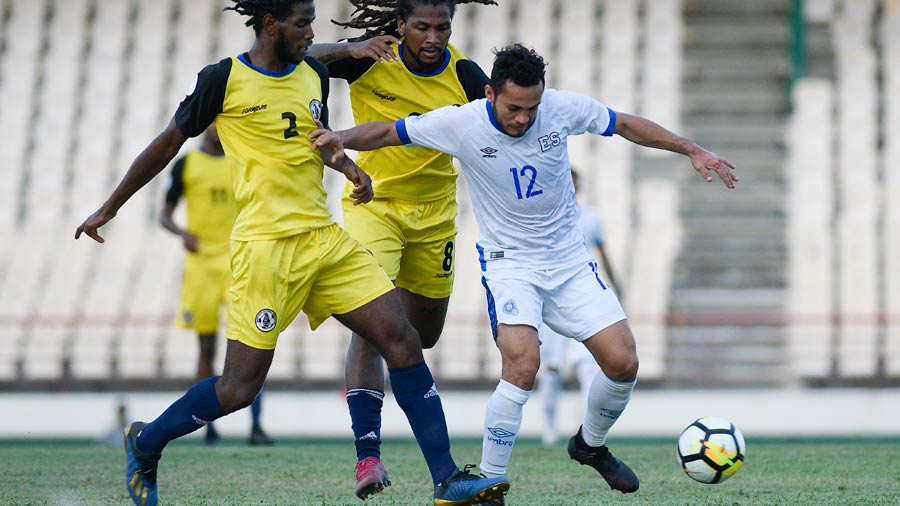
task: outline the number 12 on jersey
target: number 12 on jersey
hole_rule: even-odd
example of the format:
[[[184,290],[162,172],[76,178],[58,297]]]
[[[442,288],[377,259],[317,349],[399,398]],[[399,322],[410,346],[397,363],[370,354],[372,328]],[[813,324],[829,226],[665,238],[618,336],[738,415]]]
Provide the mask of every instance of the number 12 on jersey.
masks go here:
[[[511,168],[509,169],[512,174],[518,201],[520,200],[534,197],[543,193],[542,189],[535,190],[534,188],[537,175],[537,169],[529,164],[520,169],[516,168]],[[530,174],[530,178],[524,197],[522,191],[522,186],[520,182],[520,175],[523,179],[529,176]]]

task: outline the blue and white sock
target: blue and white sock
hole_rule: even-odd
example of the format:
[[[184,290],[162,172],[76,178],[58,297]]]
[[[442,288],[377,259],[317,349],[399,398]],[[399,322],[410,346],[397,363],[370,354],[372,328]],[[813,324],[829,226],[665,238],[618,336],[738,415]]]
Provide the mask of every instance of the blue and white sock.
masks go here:
[[[527,401],[531,393],[501,379],[490,399],[486,408],[482,455],[480,466],[482,473],[489,477],[504,476],[506,471],[521,423],[523,406]]]
[[[626,407],[637,380],[626,382],[618,382],[609,378],[601,371],[595,375],[589,391],[586,411],[581,433],[584,440],[587,444],[593,447],[605,445],[607,433]]]
[[[219,377],[213,376],[197,382],[180,398],[171,405],[157,418],[152,422],[146,425],[136,437],[136,446],[140,452],[150,454],[159,454],[169,441],[190,433],[226,414],[218,401],[214,386]]]
[[[346,397],[352,422],[352,429],[354,433],[357,456],[359,461],[371,456],[372,457],[380,458],[381,435],[381,415],[383,404],[384,392],[376,389],[360,388],[347,390]]]
[[[442,404],[432,376],[426,364],[422,363],[401,369],[388,369],[393,392],[399,405],[406,415],[421,450],[424,456],[434,483],[437,484],[445,480],[458,469],[450,453],[450,443]]]

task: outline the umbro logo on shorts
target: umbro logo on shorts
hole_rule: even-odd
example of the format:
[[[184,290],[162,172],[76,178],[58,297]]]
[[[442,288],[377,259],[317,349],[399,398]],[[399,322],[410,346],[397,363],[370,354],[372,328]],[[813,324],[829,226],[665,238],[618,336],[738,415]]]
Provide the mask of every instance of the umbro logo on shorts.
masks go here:
[[[255,321],[256,327],[263,332],[269,332],[276,327],[277,317],[275,312],[270,309],[262,309],[256,314]]]
[[[483,153],[482,157],[485,158],[496,158],[496,154],[498,150],[492,147],[486,147],[479,150]]]

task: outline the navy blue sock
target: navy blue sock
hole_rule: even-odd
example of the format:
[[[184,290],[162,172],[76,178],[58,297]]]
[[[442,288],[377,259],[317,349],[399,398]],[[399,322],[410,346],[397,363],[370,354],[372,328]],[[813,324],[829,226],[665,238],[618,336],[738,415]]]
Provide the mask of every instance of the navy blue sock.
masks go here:
[[[261,428],[260,424],[260,420],[262,405],[263,389],[258,394],[251,405],[250,410],[251,408],[252,428],[253,430],[257,430]]]
[[[399,405],[406,415],[421,450],[425,458],[435,484],[442,482],[458,469],[450,453],[450,443],[442,405],[431,374],[426,364],[422,363],[402,369],[389,369],[390,378],[393,392]]]
[[[384,393],[379,390],[363,388],[355,388],[347,391],[346,396],[352,422],[352,429],[354,433],[357,456],[359,461],[369,457],[380,457],[381,433],[381,415]]]
[[[214,386],[219,377],[213,376],[197,382],[180,398],[171,405],[154,421],[146,425],[136,438],[136,444],[141,453],[159,454],[169,441],[193,432],[208,423],[225,415],[223,410],[217,398]]]

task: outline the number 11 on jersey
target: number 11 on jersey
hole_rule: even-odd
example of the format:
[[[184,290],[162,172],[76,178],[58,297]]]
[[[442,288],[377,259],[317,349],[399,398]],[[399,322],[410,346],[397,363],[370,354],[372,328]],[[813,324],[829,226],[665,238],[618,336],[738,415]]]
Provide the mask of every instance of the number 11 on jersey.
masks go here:
[[[534,187],[537,175],[537,169],[529,164],[520,169],[512,168],[509,169],[513,176],[515,188],[518,200],[534,197],[543,193],[542,189],[535,190]],[[527,177],[530,172],[530,180],[524,196],[523,198],[522,188],[520,182],[520,176],[523,178]]]

